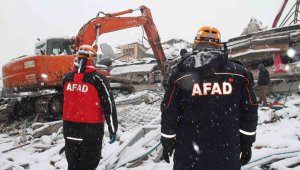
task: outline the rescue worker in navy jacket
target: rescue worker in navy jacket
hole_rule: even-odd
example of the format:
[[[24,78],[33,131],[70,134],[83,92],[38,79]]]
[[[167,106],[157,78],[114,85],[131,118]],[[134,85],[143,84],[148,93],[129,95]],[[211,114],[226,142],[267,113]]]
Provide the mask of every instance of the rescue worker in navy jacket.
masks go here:
[[[175,148],[174,159],[174,170],[239,170],[241,166],[249,162],[251,158],[251,150],[252,144],[255,140],[255,134],[257,123],[257,105],[255,95],[251,87],[244,67],[238,64],[229,61],[226,54],[220,50],[220,33],[215,27],[202,27],[196,34],[194,51],[181,60],[172,74],[169,80],[161,107],[162,114],[161,127],[161,142],[163,146],[163,158],[167,163]]]
[[[109,84],[106,78],[98,72],[92,63],[92,60],[96,58],[96,51],[92,46],[86,45],[81,45],[77,54],[77,62],[75,62],[75,66],[73,71],[66,74],[63,80],[64,97],[63,108],[63,132],[65,140],[65,151],[69,170],[93,170],[97,168],[101,157],[102,141],[104,133],[104,122],[106,120],[110,134],[111,142],[114,142],[116,138],[116,134],[118,126],[117,120],[116,109],[113,97],[111,93]]]
[[[258,82],[259,94],[259,99],[258,103],[262,103],[262,106],[267,106],[267,101],[268,87],[270,79],[268,70],[265,67],[263,63],[261,63],[258,65],[259,73],[258,81],[257,84]]]

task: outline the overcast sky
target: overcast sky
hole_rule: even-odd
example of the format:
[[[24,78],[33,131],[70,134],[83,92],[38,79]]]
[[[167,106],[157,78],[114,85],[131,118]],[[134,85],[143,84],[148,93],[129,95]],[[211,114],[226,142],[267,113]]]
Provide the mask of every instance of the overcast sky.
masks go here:
[[[166,41],[172,38],[181,38],[186,40],[192,42],[197,31],[201,26],[208,25],[217,27],[221,32],[223,41],[240,35],[242,31],[247,25],[252,16],[263,22],[264,26],[271,27],[273,21],[283,1],[284,0],[5,0],[1,2],[0,11],[0,67],[11,59],[21,55],[34,53],[34,45],[37,38],[44,39],[48,37],[67,36],[71,37],[77,34],[82,25],[95,16],[100,10],[109,13],[116,12],[145,5],[151,9],[154,20],[162,40]],[[138,41],[142,36],[142,29],[139,27],[122,31],[106,34],[100,37],[100,41],[108,43],[114,46]],[[134,14],[140,15],[139,11]]]

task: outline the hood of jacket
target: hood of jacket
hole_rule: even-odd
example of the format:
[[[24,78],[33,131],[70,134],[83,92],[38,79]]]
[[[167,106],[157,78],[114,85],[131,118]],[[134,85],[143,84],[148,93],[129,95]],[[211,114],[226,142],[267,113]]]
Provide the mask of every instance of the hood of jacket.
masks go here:
[[[221,69],[225,66],[228,61],[228,55],[223,52],[219,50],[209,50],[206,49],[202,50],[196,50],[189,54],[186,54],[184,58],[179,62],[178,66],[177,66],[179,70],[186,71],[195,71],[199,72],[203,75],[209,75],[213,74]]]

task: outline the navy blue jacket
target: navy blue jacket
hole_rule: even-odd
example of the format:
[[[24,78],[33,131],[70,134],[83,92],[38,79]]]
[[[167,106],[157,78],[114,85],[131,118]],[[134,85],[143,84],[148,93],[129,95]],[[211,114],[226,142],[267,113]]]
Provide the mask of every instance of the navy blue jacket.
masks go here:
[[[172,74],[169,80],[161,107],[162,114],[161,127],[162,136],[170,138],[176,136],[176,144],[174,158],[174,169],[177,170],[211,170],[226,169],[231,170],[240,169],[240,147],[251,147],[255,139],[255,134],[257,123],[257,108],[256,98],[246,74],[246,70],[242,66],[228,61],[227,56],[219,51],[212,51],[206,52],[200,51],[196,51],[184,57]]]
[[[258,81],[258,85],[268,85],[270,80],[269,76],[269,72],[268,71],[265,67],[261,67],[260,69],[259,67],[259,74]]]

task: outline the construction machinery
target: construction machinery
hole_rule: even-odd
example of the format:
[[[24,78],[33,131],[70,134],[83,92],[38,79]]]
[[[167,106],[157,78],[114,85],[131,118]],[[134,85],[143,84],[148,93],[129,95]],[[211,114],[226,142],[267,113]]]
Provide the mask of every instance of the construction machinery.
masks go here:
[[[162,74],[166,80],[167,73],[166,58],[160,42],[160,39],[149,8],[142,6],[137,9],[130,9],[125,11],[114,13],[109,13],[99,12],[96,17],[84,24],[77,35],[71,39],[69,38],[53,38],[38,42],[35,49],[36,55],[32,56],[23,56],[12,60],[3,66],[2,70],[3,80],[3,86],[0,110],[2,114],[12,118],[22,116],[38,113],[42,113],[48,117],[59,117],[62,112],[62,106],[63,98],[61,81],[62,81],[64,74],[72,70],[74,59],[74,55],[80,46],[84,44],[89,45],[93,45],[97,50],[98,37],[103,34],[128,28],[142,26],[148,38],[148,41],[153,51]],[[120,16],[131,13],[138,10],[141,11],[142,16],[130,17]],[[99,71],[106,76],[109,76],[108,68],[104,68]]]
[[[259,71],[257,68],[260,63],[264,64],[269,72],[271,81],[270,86],[270,92],[281,92],[279,93],[294,91],[299,91],[300,77],[300,28],[298,16],[300,0],[295,0],[293,6],[283,19],[281,17],[285,8],[287,7],[288,0],[284,0],[282,5],[278,13],[275,18],[271,29],[264,29],[256,19],[252,19],[242,35],[235,38],[229,39],[227,44],[229,52],[229,57],[234,60],[239,60],[252,72],[255,79],[257,80]]]

